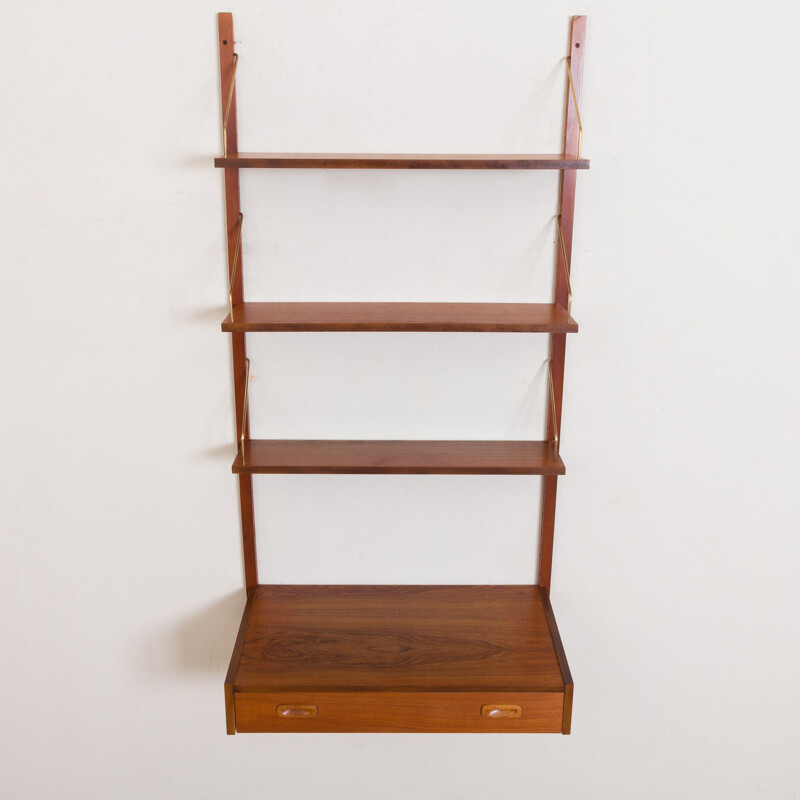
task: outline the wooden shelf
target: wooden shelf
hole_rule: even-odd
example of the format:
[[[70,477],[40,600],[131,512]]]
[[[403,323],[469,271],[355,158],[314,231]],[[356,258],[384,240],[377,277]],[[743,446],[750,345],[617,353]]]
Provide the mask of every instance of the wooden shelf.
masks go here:
[[[325,331],[332,332],[351,331],[454,332],[541,332],[560,333],[577,332],[578,326],[561,305],[537,303],[460,303],[314,302],[258,303],[240,303],[234,307],[233,322],[230,314],[221,325],[224,332]]]
[[[235,474],[273,474],[277,473],[328,474],[496,474],[563,475],[566,470],[560,456],[554,456],[553,442],[539,441],[372,440],[249,440],[244,443],[244,459],[240,450],[232,467]]]
[[[573,683],[546,591],[535,586],[314,586],[262,585],[251,588],[225,685],[228,731],[238,732],[570,732]]]
[[[238,168],[289,168],[360,169],[552,169],[589,169],[589,160],[572,155],[550,154],[384,154],[375,153],[347,154],[323,153],[229,153],[228,155],[215,158],[215,167]]]

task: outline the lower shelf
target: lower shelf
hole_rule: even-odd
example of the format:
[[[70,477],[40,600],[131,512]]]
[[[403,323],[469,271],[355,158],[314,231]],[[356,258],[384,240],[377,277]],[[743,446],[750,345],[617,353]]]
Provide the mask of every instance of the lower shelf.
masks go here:
[[[351,586],[261,585],[250,590],[225,685],[227,732],[570,732],[573,684],[547,594],[539,586]]]
[[[332,474],[501,474],[564,475],[565,467],[552,442],[547,441],[411,440],[252,440],[245,441],[231,468],[237,474],[301,473]]]

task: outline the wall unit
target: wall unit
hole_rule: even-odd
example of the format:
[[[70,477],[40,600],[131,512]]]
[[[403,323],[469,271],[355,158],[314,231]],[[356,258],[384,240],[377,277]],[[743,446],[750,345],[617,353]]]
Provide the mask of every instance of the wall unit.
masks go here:
[[[566,115],[563,153],[551,155],[238,153],[235,77],[237,66],[231,13],[218,15],[224,154],[214,162],[224,170],[228,244],[229,314],[221,329],[231,334],[238,452],[232,468],[239,482],[247,602],[225,682],[227,732],[570,732],[573,684],[549,598],[558,476],[566,472],[558,450],[567,333],[578,331],[571,314],[570,276],[576,173],[590,165],[581,155],[581,97],[586,17],[573,17],[566,66]],[[256,168],[421,169],[544,169],[561,171],[553,303],[272,303],[244,301],[239,170]],[[551,344],[547,438],[542,441],[424,441],[252,440],[249,435],[247,334],[275,331],[317,331],[520,332],[549,334]],[[541,535],[537,586],[360,586],[259,585],[251,475],[267,473],[522,474],[543,476]]]

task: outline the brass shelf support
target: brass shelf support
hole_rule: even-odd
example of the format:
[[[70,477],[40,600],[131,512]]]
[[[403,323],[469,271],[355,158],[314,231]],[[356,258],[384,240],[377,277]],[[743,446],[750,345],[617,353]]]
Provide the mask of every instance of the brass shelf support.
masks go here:
[[[224,156],[228,156],[227,145],[227,131],[229,118],[234,94],[237,68],[239,56],[235,52],[233,55],[233,62],[231,82],[223,122],[223,150]]]
[[[561,215],[559,214],[556,218],[561,251],[562,255],[564,269],[566,278],[568,294],[568,303],[567,307],[568,317],[571,317],[572,299],[572,294],[571,279],[570,275],[571,271],[567,255],[565,241],[561,224]]]
[[[549,392],[551,408],[551,416],[553,432],[554,448],[554,461],[558,460],[559,444],[559,427],[557,418],[553,376],[552,367],[552,359],[548,359]]]
[[[581,158],[582,134],[582,123],[571,68],[571,57],[567,57],[566,60],[568,79],[572,97],[574,103],[578,126],[577,157]]]
[[[240,211],[238,218],[238,229],[234,252],[233,262],[230,274],[229,289],[228,298],[229,296],[229,309],[231,322],[233,323],[234,315],[233,292],[237,267],[241,248],[242,229],[243,221],[243,215]]]
[[[244,445],[248,419],[248,399],[250,375],[250,359],[245,357],[245,381],[243,399],[242,418],[240,436],[240,451],[243,464],[245,459]]]

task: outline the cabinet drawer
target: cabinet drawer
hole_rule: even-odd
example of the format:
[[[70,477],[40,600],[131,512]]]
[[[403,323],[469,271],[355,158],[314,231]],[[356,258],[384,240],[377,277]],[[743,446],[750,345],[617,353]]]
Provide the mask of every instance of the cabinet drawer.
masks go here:
[[[512,693],[442,692],[387,692],[267,693],[250,691],[234,693],[236,732],[542,732],[561,733],[564,692]]]

